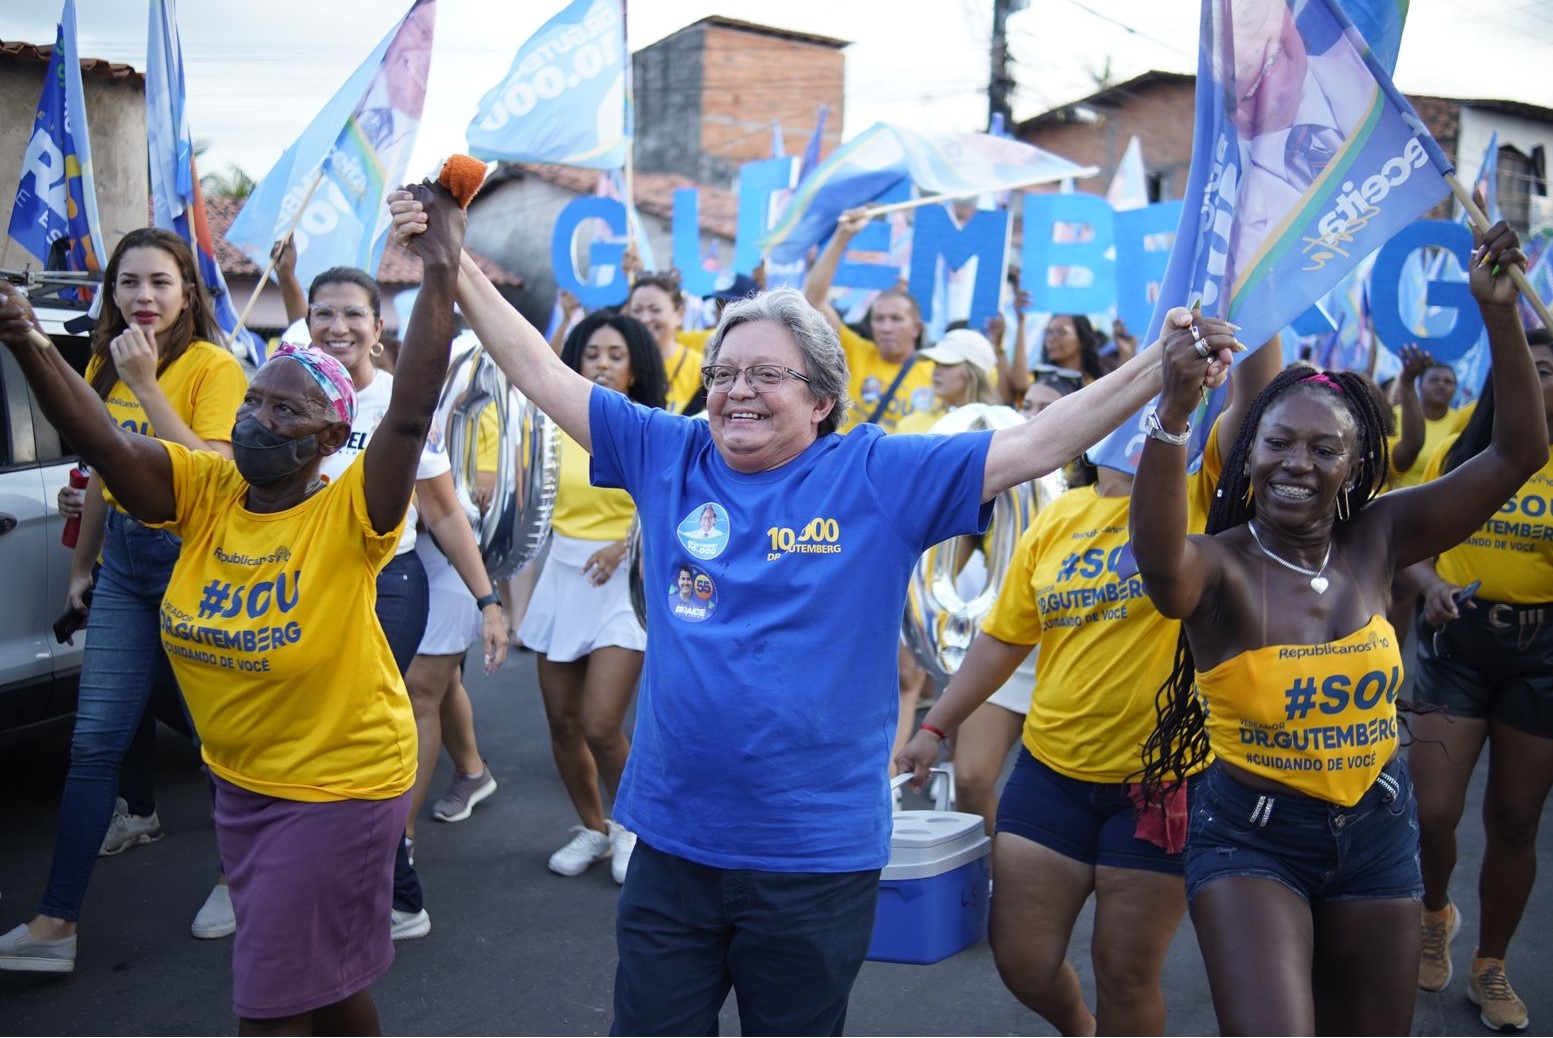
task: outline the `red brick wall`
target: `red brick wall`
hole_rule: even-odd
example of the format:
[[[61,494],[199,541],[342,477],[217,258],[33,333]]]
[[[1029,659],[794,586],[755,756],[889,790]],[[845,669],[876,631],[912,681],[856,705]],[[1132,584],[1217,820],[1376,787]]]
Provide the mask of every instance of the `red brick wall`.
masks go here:
[[[703,78],[701,147],[705,153],[737,165],[771,156],[771,119],[780,121],[788,154],[800,155],[814,129],[819,105],[829,105],[824,151],[827,155],[839,145],[844,113],[844,53],[838,48],[711,25],[705,33],[705,51],[702,57]]]
[[[1077,184],[1077,189],[1096,194],[1104,194],[1131,137],[1138,136],[1147,172],[1164,176],[1162,198],[1167,200],[1181,197],[1191,156],[1194,107],[1194,80],[1182,79],[1146,84],[1120,99],[1116,106],[1090,106],[1101,118],[1100,123],[1072,122],[1046,122],[1026,127],[1020,135],[1023,140],[1075,162],[1100,167],[1100,174]]]

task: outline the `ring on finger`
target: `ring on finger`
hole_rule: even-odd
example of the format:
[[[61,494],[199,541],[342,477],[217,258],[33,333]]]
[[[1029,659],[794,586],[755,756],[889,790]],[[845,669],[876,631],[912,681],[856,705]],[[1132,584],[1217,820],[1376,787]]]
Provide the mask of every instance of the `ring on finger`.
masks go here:
[[[1193,338],[1194,348],[1200,358],[1207,359],[1211,351],[1195,323],[1190,328]]]

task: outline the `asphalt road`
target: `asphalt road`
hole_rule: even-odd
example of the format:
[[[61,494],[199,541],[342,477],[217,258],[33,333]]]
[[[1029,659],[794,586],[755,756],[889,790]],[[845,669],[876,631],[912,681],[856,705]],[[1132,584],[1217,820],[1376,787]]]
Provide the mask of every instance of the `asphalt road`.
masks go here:
[[[471,680],[483,749],[502,787],[465,822],[420,824],[416,851],[434,927],[426,939],[401,943],[393,970],[374,989],[386,1034],[607,1034],[614,964],[613,911],[617,889],[605,864],[570,880],[550,874],[544,864],[575,822],[551,762],[531,655],[515,653],[502,673]],[[76,973],[64,979],[0,972],[0,1034],[222,1034],[236,1030],[230,1011],[230,941],[196,941],[188,928],[215,875],[215,850],[205,781],[189,744],[164,727],[159,740],[158,789],[164,840],[99,862],[85,905]],[[866,963],[854,992],[847,1031],[856,1035],[990,1035],[1055,1033],[1015,1001],[999,981],[985,941],[933,967]],[[0,930],[31,916],[46,880],[67,749],[62,740],[0,755]],[[1454,947],[1457,978],[1446,993],[1419,995],[1414,1034],[1486,1034],[1464,993],[1478,909],[1474,878],[1481,853],[1481,768],[1460,833],[1462,856],[1453,893],[1466,919]],[[1531,1010],[1531,1034],[1553,1033],[1553,879],[1543,878],[1509,960],[1512,979]],[[1189,922],[1176,935],[1164,980],[1171,1034],[1211,1034],[1216,1029],[1199,955]],[[1088,909],[1076,929],[1069,955],[1091,994]],[[739,1033],[732,1003],[723,1010],[722,1032]],[[1543,826],[1539,848],[1553,853],[1553,826]],[[431,793],[439,796],[448,778],[445,758]]]

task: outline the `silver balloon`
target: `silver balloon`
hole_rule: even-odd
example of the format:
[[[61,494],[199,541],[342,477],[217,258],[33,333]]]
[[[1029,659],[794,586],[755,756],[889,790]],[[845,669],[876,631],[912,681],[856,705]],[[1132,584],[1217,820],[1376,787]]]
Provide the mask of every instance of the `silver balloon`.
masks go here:
[[[476,344],[452,356],[436,415],[445,435],[454,484],[462,500],[473,501],[479,478],[479,445],[482,422],[496,435],[498,444],[494,490],[484,511],[474,510],[470,515],[487,570],[493,581],[506,578],[540,553],[549,538],[558,477],[560,432],[553,422],[507,380],[486,352]]]
[[[1034,481],[1004,490],[995,500],[988,534],[977,544],[974,538],[955,538],[936,545],[920,556],[911,574],[903,632],[913,655],[941,689],[956,672],[1006,578],[1018,541],[1040,509],[1068,488],[1060,470]],[[1013,408],[975,403],[959,407],[937,421],[929,432],[944,434],[1014,427],[1025,421]],[[986,578],[980,590],[966,599],[957,587],[957,578],[972,550],[982,550],[986,558]]]

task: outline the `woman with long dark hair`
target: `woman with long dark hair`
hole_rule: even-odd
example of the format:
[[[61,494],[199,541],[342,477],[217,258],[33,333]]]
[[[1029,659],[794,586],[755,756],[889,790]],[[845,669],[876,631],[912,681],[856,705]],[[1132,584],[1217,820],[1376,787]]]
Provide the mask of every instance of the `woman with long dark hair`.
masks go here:
[[[628,531],[636,512],[631,497],[625,491],[596,488],[590,484],[588,454],[563,433],[551,547],[517,636],[538,654],[538,675],[557,769],[580,821],[569,841],[549,858],[548,867],[559,875],[575,876],[608,856],[615,881],[622,884],[637,837],[606,817],[600,784],[613,803],[631,746],[621,727],[641,672],[646,635],[631,605],[626,565]],[[567,337],[560,359],[570,368],[599,385],[649,407],[664,407],[669,386],[658,345],[640,320],[602,310],[586,317]],[[700,508],[687,522],[688,531],[701,534],[705,524]]]
[[[89,481],[67,594],[69,607],[90,611],[69,770],[61,797],[60,818],[49,882],[37,917],[0,938],[0,968],[60,972],[74,970],[77,919],[91,873],[113,816],[121,763],[140,723],[164,657],[159,609],[182,542],[170,532],[145,526],[122,507],[96,472]],[[86,381],[118,427],[189,448],[231,456],[230,436],[247,381],[236,359],[216,343],[221,336],[187,242],[169,231],[142,227],[121,239],[104,270],[104,309],[94,331]],[[133,804],[119,827],[139,839],[161,837],[153,805],[138,809]]]
[[[1081,373],[1083,384],[1087,384],[1103,376],[1105,372],[1099,350],[1105,341],[1105,336],[1096,330],[1087,316],[1080,314],[1059,314],[1052,316],[1044,330],[1041,363],[1062,369]]]
[[[1553,463],[1552,459],[1506,500],[1496,515],[1465,541],[1408,571],[1422,595],[1415,697],[1439,710],[1413,718],[1409,763],[1417,790],[1424,895],[1419,987],[1434,992],[1447,986],[1453,974],[1449,944],[1462,923],[1447,889],[1456,861],[1455,833],[1463,811],[1468,782],[1486,743],[1490,755],[1483,801],[1485,849],[1478,878],[1480,917],[1467,994],[1488,1027],[1524,1029],[1529,1023],[1526,1006],[1509,985],[1504,960],[1532,890],[1536,868],[1536,836],[1553,780],[1553,526]],[[1446,439],[1426,468],[1425,481],[1449,475],[1491,447],[1495,425],[1495,393],[1490,383],[1460,436]],[[1538,437],[1553,444],[1553,339],[1545,328],[1528,333],[1546,425]]]
[[[1431,484],[1377,497],[1388,473],[1384,415],[1360,374],[1287,369],[1259,395],[1226,462],[1203,537],[1186,534],[1186,451],[1174,442],[1197,405],[1203,364],[1190,345],[1167,356],[1163,390],[1133,488],[1131,542],[1147,592],[1162,614],[1185,620],[1172,674],[1159,693],[1159,725],[1145,747],[1145,779],[1156,784],[1177,781],[1212,752],[1191,813],[1186,864],[1187,893],[1222,1032],[1405,1033],[1410,1029],[1417,978],[1421,883],[1413,795],[1399,740],[1396,700],[1403,676],[1400,644],[1385,616],[1395,571],[1462,542],[1547,460],[1544,413],[1507,268],[1525,263],[1517,238],[1502,221],[1479,240],[1469,278],[1488,332],[1498,399],[1492,444],[1471,461]]]

